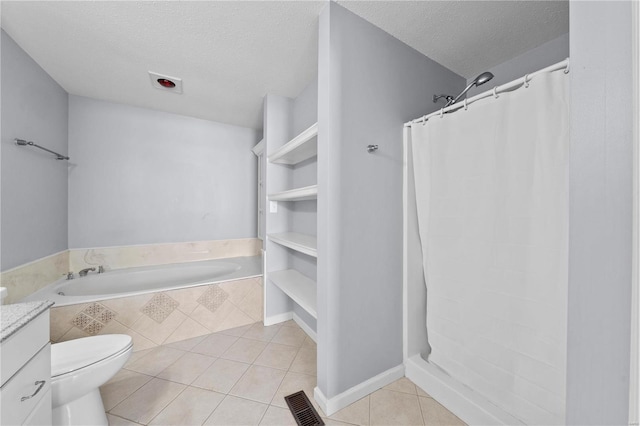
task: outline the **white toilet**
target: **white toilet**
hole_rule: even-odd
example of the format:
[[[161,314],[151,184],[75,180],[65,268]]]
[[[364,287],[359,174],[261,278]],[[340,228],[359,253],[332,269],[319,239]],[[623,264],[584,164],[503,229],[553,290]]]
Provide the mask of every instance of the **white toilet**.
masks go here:
[[[51,345],[53,425],[108,425],[100,393],[98,388],[113,377],[124,365],[130,356],[133,346],[131,337],[127,335],[117,334],[88,337],[59,343]]]

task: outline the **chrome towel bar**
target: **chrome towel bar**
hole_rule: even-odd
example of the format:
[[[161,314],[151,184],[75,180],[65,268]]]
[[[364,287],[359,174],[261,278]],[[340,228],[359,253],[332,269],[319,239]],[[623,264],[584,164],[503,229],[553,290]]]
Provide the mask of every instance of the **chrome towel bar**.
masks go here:
[[[43,147],[34,143],[34,142],[16,138],[15,141],[16,145],[23,146],[33,146],[40,149],[55,155],[57,160],[68,160],[71,158],[63,155]]]

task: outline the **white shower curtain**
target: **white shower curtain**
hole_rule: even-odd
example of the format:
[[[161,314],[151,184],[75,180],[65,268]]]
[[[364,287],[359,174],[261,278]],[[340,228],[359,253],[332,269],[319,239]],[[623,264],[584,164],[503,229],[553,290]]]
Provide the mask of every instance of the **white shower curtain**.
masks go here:
[[[565,403],[567,295],[568,271],[568,151],[569,131],[566,77],[562,70],[538,75],[525,87],[477,101],[453,113],[432,117],[425,123],[413,124],[405,134],[412,146],[419,228],[427,293],[427,332],[431,350],[428,360],[496,405],[528,424],[560,424],[564,422]]]

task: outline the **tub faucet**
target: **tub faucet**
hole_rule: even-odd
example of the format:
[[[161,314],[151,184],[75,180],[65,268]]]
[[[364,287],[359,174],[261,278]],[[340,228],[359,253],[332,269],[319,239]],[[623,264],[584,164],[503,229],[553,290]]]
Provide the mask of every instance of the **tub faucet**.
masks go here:
[[[92,268],[87,268],[80,270],[78,274],[79,274],[80,277],[85,277],[90,271],[94,271],[96,270],[95,267],[90,267]]]
[[[70,271],[66,274],[66,278],[67,280],[71,280],[74,279],[74,273]]]
[[[105,271],[103,264],[102,266],[101,264],[98,268],[98,274],[104,273]]]

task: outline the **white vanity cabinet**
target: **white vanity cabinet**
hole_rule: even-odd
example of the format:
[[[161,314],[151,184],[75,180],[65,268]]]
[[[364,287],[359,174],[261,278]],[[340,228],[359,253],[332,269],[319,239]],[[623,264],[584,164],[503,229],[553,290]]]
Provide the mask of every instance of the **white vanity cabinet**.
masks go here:
[[[49,304],[44,309],[36,314],[32,311],[33,318],[22,319],[23,323],[9,336],[0,343],[0,422],[1,426],[18,425],[51,425],[52,421],[51,386],[51,346],[49,340]],[[11,309],[11,305],[4,305],[2,309]]]

